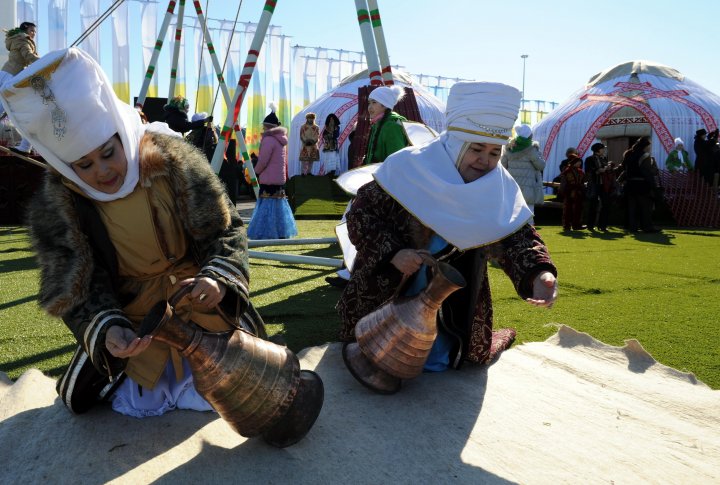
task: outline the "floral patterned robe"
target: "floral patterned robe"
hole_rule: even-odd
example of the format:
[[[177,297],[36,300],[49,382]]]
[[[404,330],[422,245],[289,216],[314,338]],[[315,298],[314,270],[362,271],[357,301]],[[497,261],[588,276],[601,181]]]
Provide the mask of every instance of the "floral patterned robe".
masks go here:
[[[516,333],[511,329],[492,332],[492,304],[487,272],[487,260],[491,259],[498,263],[511,279],[519,295],[523,298],[532,297],[532,282],[539,272],[547,270],[556,275],[556,269],[541,238],[531,225],[525,225],[518,231],[490,245],[461,252],[449,247],[445,250],[447,261],[462,273],[469,285],[454,293],[444,302],[439,323],[444,330],[453,337],[455,344],[450,356],[451,365],[457,368],[463,361],[488,362],[510,345]],[[347,216],[348,234],[358,253],[354,263],[352,276],[337,305],[342,321],[340,340],[354,341],[354,327],[359,320],[392,298],[401,282],[403,275],[389,262],[398,251],[405,248],[425,249],[433,234],[376,183],[371,182],[360,189]]]

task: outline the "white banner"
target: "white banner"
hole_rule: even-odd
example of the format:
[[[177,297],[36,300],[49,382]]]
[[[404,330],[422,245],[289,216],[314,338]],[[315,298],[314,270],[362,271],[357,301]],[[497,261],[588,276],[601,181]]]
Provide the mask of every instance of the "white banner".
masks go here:
[[[157,22],[157,3],[152,1],[143,4],[141,14],[141,25],[143,64],[144,69],[143,74],[146,72],[151,60],[157,40],[158,33]],[[158,73],[154,73],[147,94],[150,97],[158,97]]]
[[[113,87],[118,98],[125,102],[130,103],[129,73],[130,57],[130,52],[128,40],[128,12],[127,3],[123,2],[112,14],[112,50],[113,54],[112,71],[112,77]]]
[[[99,0],[81,0],[80,7],[80,30],[85,33],[98,18]],[[100,64],[100,52],[99,37],[100,28],[98,25],[94,31],[85,38],[78,46],[83,49]]]
[[[17,21],[15,26],[19,26],[22,22],[31,22],[37,24],[39,23],[37,17],[38,8],[38,4],[37,0],[18,0],[16,3],[16,9]]]
[[[49,43],[49,51],[59,50],[67,47],[67,0],[52,0],[48,2],[48,25],[47,27]]]
[[[205,112],[209,114],[212,108],[215,81],[214,72],[214,67],[209,53],[206,47],[206,42],[209,40],[204,36],[202,26],[196,17],[193,29],[195,41],[195,66],[197,66],[196,74],[198,78],[195,107],[194,112]]]

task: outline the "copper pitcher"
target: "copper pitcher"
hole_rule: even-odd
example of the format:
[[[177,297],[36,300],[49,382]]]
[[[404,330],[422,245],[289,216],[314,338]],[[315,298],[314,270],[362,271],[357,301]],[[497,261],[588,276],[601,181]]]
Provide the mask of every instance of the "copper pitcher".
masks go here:
[[[195,388],[236,432],[245,437],[263,436],[267,443],[281,448],[294,444],[304,437],[316,420],[323,403],[324,393],[322,381],[315,372],[300,369],[299,361],[294,353],[285,347],[260,339],[241,328],[215,333],[205,331],[192,321],[185,321],[175,315],[175,307],[192,289],[192,285],[179,290],[168,302],[158,302],[142,321],[139,335],[147,335],[176,349],[187,359],[192,372]],[[217,306],[216,311],[229,323],[235,326]]]
[[[436,260],[429,255],[421,254],[426,263],[433,268],[433,275],[427,287],[417,295],[412,297],[396,297],[361,319],[355,327],[356,343],[349,343],[343,350],[343,358],[352,375],[364,385],[380,393],[390,394],[398,391],[402,379],[414,378],[421,373],[437,336],[437,314],[443,302],[452,292],[464,287],[466,283],[462,275],[450,265]]]

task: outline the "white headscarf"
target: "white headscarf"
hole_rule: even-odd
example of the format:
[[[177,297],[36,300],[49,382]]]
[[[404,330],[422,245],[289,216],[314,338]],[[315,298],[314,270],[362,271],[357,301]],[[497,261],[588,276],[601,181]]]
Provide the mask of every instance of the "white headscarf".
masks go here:
[[[9,117],[20,133],[29,140],[46,162],[81,189],[88,197],[100,201],[111,201],[125,197],[133,191],[139,180],[139,144],[147,125],[143,125],[136,109],[118,99],[109,80],[98,64],[85,52],[76,47],[49,53],[29,66],[7,82],[0,92],[0,98]],[[82,181],[72,168],[71,164],[106,143],[116,132],[119,136],[127,159],[127,172],[122,186],[117,192],[110,194],[98,191]]]
[[[405,148],[389,156],[374,174],[377,183],[415,217],[447,241],[463,251],[495,242],[517,231],[531,219],[532,213],[527,206],[518,185],[500,163],[490,172],[467,184],[458,171],[458,165],[470,143],[506,144],[519,109],[520,95],[517,89],[498,83],[458,83],[451,88],[447,106],[447,130],[435,140],[423,146]]]

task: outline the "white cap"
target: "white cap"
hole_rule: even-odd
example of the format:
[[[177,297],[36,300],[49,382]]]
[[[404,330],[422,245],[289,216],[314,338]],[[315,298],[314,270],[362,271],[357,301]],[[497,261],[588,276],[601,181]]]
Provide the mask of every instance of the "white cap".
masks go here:
[[[191,117],[191,121],[194,122],[199,120],[203,120],[207,118],[208,116],[209,115],[205,112],[199,112],[201,113],[196,113]]]
[[[515,88],[505,84],[490,82],[458,82],[451,87],[447,101],[446,116],[447,133],[451,136],[470,143],[487,143],[504,145],[508,143],[513,125],[517,118],[520,106],[521,92]]]
[[[405,93],[403,88],[397,85],[390,86],[392,87],[383,86],[376,88],[369,94],[368,98],[377,102],[387,108],[391,109],[403,98]]]
[[[93,58],[77,47],[49,53],[6,82],[0,92],[0,98],[13,124],[51,166],[82,189],[90,197],[96,200],[107,201],[124,197],[133,191],[139,179],[139,142],[145,130],[136,109],[118,99],[108,78]],[[70,165],[107,142],[116,133],[120,136],[128,163],[128,167],[123,186],[115,194],[107,194],[94,189],[79,178]]]
[[[682,139],[678,137],[679,138],[675,138],[674,142],[676,149],[679,145],[683,145],[684,147],[684,143]]]
[[[530,138],[532,135],[532,130],[530,126],[526,124],[523,124],[519,125],[514,128],[516,135],[525,138]]]

